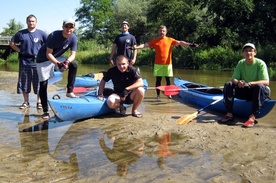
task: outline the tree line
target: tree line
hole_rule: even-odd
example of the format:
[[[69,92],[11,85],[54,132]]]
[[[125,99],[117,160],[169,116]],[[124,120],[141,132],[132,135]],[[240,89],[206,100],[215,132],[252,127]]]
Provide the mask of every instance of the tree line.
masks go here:
[[[168,29],[168,36],[172,37],[178,40],[184,40],[190,42],[195,42],[200,44],[199,49],[187,48],[174,48],[173,59],[174,64],[183,67],[197,69],[210,69],[233,68],[241,56],[241,46],[247,42],[252,42],[257,46],[258,52],[257,56],[264,60],[269,67],[276,68],[275,46],[276,36],[276,0],[169,0],[91,0],[80,0],[80,7],[76,9],[75,16],[80,25],[76,31],[78,37],[80,41],[80,51],[86,51],[94,52],[90,55],[101,58],[108,57],[109,50],[116,35],[120,33],[120,23],[125,20],[130,23],[130,32],[136,37],[138,45],[149,41],[157,36],[157,30],[160,25],[166,25]],[[150,64],[153,60],[154,55],[151,50],[139,51],[139,59],[137,64]],[[94,44],[99,44],[107,50],[99,56],[93,49],[94,48],[99,48]],[[93,42],[92,48],[87,45],[91,45],[88,41]],[[93,59],[89,57],[83,59]],[[12,23],[14,27],[14,19]]]

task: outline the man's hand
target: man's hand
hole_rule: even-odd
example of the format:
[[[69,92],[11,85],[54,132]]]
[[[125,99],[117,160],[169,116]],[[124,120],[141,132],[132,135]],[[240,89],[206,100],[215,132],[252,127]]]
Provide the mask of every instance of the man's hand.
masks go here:
[[[99,100],[103,101],[104,99],[104,98],[103,94],[99,94],[97,97]]]
[[[251,83],[250,85],[249,83],[244,81],[245,80],[239,80],[237,84],[238,88],[246,88],[244,87],[249,88],[251,87]]]
[[[114,63],[113,59],[110,59],[110,64],[113,65],[114,65]]]
[[[59,62],[57,62],[57,65],[60,70],[61,70],[62,66],[63,68],[63,63]]]
[[[122,101],[125,101],[126,98],[130,92],[131,91],[129,91],[126,89],[124,89],[124,90],[121,94],[120,96]]]
[[[67,59],[63,62],[64,68],[64,70],[67,70],[69,67],[69,61]]]
[[[127,46],[126,49],[135,50],[137,49],[133,46],[134,47],[130,46]]]

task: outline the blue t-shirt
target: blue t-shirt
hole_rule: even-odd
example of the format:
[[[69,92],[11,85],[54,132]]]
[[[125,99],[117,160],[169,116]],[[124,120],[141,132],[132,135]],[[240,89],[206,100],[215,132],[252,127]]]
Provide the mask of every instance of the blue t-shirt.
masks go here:
[[[12,37],[11,41],[17,44],[20,44],[20,54],[19,52],[20,64],[22,65],[26,65],[35,67],[36,65],[34,61],[34,59],[37,55],[39,50],[46,41],[47,37],[47,35],[44,31],[37,29],[33,32],[31,32],[27,29],[24,29],[19,31]]]
[[[55,31],[50,34],[49,35],[47,39],[46,44],[43,45],[39,51],[37,57],[37,63],[41,63],[47,61],[48,59],[46,55],[46,52],[47,48],[53,49],[53,56],[57,58],[58,57],[62,55],[70,48],[71,51],[77,51],[77,38],[75,34],[74,33],[68,38],[63,37],[62,32],[62,30],[57,30],[59,31]]]
[[[117,45],[117,55],[123,55],[129,58],[129,60],[132,59],[132,51],[131,49],[127,49],[125,48],[129,46],[132,47],[135,45],[137,45],[135,37],[129,33],[122,33],[118,35],[117,35],[113,43]]]

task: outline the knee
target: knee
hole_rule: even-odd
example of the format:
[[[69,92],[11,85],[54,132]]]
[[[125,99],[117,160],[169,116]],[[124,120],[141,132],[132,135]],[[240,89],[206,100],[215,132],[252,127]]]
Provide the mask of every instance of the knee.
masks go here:
[[[233,86],[233,82],[231,81],[227,81],[229,82],[226,82],[224,86],[225,88],[232,87]]]
[[[136,98],[142,98],[143,99],[144,98],[145,90],[143,87],[140,87],[138,88],[131,93],[131,98],[130,96],[131,100],[134,100]]]
[[[78,66],[76,61],[74,61],[70,63],[69,67],[72,68],[77,68]]]
[[[120,98],[117,94],[113,94],[109,96],[107,100],[107,104],[109,108],[114,109],[118,108],[120,104]]]
[[[143,97],[145,92],[145,89],[142,87],[140,87],[136,89],[136,91],[138,95]]]
[[[253,86],[257,89],[265,89],[267,87],[263,84],[257,84]]]

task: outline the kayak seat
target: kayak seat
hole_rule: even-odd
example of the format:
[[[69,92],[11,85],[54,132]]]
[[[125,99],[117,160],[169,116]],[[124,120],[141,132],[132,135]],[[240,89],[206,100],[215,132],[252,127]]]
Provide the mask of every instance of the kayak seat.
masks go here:
[[[193,83],[189,83],[191,84],[187,84],[186,87],[189,88],[200,88],[201,86],[201,85]]]
[[[81,75],[84,77],[89,77],[94,78],[94,73],[89,73],[85,75]]]
[[[211,94],[223,94],[223,91],[221,89],[217,88],[210,88],[212,89],[208,89],[204,92],[206,93]]]

